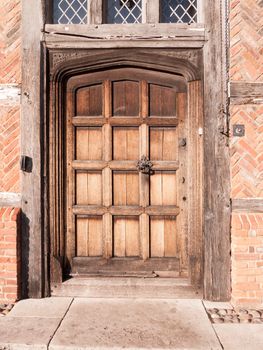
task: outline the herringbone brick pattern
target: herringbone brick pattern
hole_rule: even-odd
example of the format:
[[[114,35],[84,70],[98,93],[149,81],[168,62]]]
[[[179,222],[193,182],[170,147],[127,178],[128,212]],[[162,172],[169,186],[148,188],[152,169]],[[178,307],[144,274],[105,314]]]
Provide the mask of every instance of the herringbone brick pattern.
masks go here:
[[[234,304],[239,305],[246,304],[263,306],[263,277],[262,273],[263,261],[263,214],[241,213],[234,213],[232,217],[232,227],[231,231],[232,243],[232,300]],[[245,137],[231,137],[231,168],[232,198],[248,198],[263,197],[263,105],[232,105],[231,110],[231,129],[234,124],[243,124],[245,128]],[[231,0],[230,22],[231,32],[230,63],[230,80],[235,81],[263,82],[263,0]]]
[[[257,214],[240,214],[236,213],[232,215],[232,300],[236,305],[245,304],[262,306],[263,302],[263,276],[262,272],[263,264],[263,215],[259,213]]]
[[[1,0],[0,3],[0,84],[10,83],[21,83],[21,15],[21,0]]]
[[[20,192],[20,172],[19,168],[20,148],[20,106],[18,100],[2,99],[0,103],[0,192]],[[0,0],[0,84],[21,84],[21,79],[21,0]],[[18,229],[19,225],[17,221],[18,217],[19,209],[0,207],[0,302],[4,302],[15,301],[19,295],[19,254]]]
[[[0,107],[0,191],[7,192],[9,191],[14,192],[20,192],[20,182],[19,184],[20,176],[19,162],[20,154],[20,106],[12,106],[1,104]]]
[[[263,105],[246,105],[241,106],[231,106],[231,124],[244,124],[246,129],[246,133],[245,137],[232,137],[231,144],[231,161],[232,183],[232,198],[263,197],[263,118]]]
[[[232,0],[231,3],[230,19],[231,35],[231,49],[230,54],[231,58],[230,73],[231,80],[256,81],[263,81],[263,0]]]

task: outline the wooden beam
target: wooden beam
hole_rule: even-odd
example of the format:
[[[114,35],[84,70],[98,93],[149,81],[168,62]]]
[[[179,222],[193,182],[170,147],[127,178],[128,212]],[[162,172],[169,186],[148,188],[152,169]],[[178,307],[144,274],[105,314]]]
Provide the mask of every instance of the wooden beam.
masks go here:
[[[131,272],[135,273],[141,271],[145,272],[147,271],[152,273],[155,271],[179,271],[179,259],[175,258],[167,258],[163,259],[157,258],[153,258],[145,260],[134,258],[125,259],[121,258],[114,258],[110,259],[101,258],[75,257],[73,260],[73,269],[72,274],[77,273],[78,275],[85,274],[92,272],[116,272],[121,274],[125,273],[129,274]]]
[[[62,42],[67,40],[71,40],[71,45],[74,45],[74,42],[90,42],[94,41],[97,42],[97,48],[99,48],[99,42],[104,40],[107,41],[115,40],[119,41],[128,40],[132,46],[132,40],[152,40],[157,39],[158,41],[163,40],[170,41],[177,40],[190,42],[192,41],[205,42],[205,27],[195,24],[192,25],[164,23],[156,24],[128,24],[122,25],[124,24],[80,25],[45,24],[45,38],[47,42],[54,41]],[[184,47],[188,47],[187,42]]]
[[[4,192],[0,192],[0,207],[21,207],[21,195],[18,193]]]
[[[230,90],[231,104],[263,104],[263,83],[261,82],[231,82],[230,86]]]
[[[40,0],[42,1],[43,15],[43,19],[44,23],[53,23],[53,1],[55,0],[52,1],[48,0],[50,1]]]
[[[99,33],[103,33],[105,35],[109,37],[115,33],[121,35],[130,35],[132,36],[136,34],[139,35],[143,34],[144,31],[146,31],[148,35],[161,35],[162,33],[168,37],[173,34],[178,35],[185,32],[189,35],[193,35],[194,33],[199,36],[200,35],[204,36],[205,28],[203,24],[199,24],[195,23],[191,24],[164,23],[148,24],[139,23],[137,24],[114,24],[114,26],[111,24],[96,25],[60,24],[45,24],[45,32],[48,33],[56,32],[67,33],[73,33],[81,35],[91,36]]]
[[[263,83],[261,82],[231,82],[230,87],[230,96],[234,98],[235,97],[262,97],[263,99]]]
[[[205,0],[198,0],[197,3],[197,22],[201,24],[202,22],[203,24],[204,18],[204,4]]]
[[[22,184],[22,225],[21,223],[22,267],[21,277],[22,285],[22,297],[40,298],[48,294],[48,287],[45,283],[45,272],[47,273],[44,260],[45,258],[45,251],[42,238],[43,216],[41,202],[44,206],[41,190],[42,181],[41,176],[42,171],[41,158],[41,138],[43,127],[41,119],[41,103],[40,96],[45,94],[41,89],[41,67],[43,67],[41,60],[41,42],[44,23],[43,5],[41,0],[22,0],[22,41],[23,51],[22,64],[22,104],[21,127],[21,153],[32,158],[33,165],[33,169],[31,173],[22,172],[21,178]]]
[[[121,49],[128,48],[151,48],[155,49],[160,48],[168,49],[166,48],[187,49],[191,48],[194,49],[200,49],[204,47],[205,41],[202,39],[194,40],[188,37],[174,38],[169,39],[164,37],[159,39],[151,38],[147,38],[142,39],[138,38],[134,38],[134,41],[127,38],[119,38],[115,37],[108,39],[98,39],[74,38],[74,36],[67,35],[53,34],[49,34],[45,36],[46,40],[46,44],[48,49],[77,49],[112,49],[116,48],[119,49],[121,44]]]
[[[147,23],[155,23],[153,24],[159,23],[160,11],[160,9],[159,0],[148,0],[146,4],[146,19]]]
[[[201,81],[194,81],[189,83],[189,89],[188,110],[189,112],[187,130],[188,128],[188,150],[189,154],[188,165],[188,193],[187,197],[188,203],[188,240],[189,262],[189,275],[192,285],[197,288],[202,288],[203,272],[203,199],[202,195],[203,191],[203,168],[206,168],[203,164],[203,135],[199,135],[199,130],[203,128],[203,106],[202,85]]]
[[[93,0],[88,2],[88,7],[89,5],[88,12],[88,23],[91,24],[101,24],[103,23],[102,12],[103,14],[102,5],[102,0]]]
[[[11,102],[11,100],[14,104],[15,102],[19,103],[21,94],[21,89],[19,85],[17,84],[0,84],[0,99],[1,103],[6,102]]]
[[[263,213],[263,198],[241,198],[239,199],[233,199],[232,202],[232,212],[237,213]]]
[[[204,48],[204,166],[204,272],[204,298],[208,300],[221,301],[230,300],[230,270],[231,266],[230,251],[230,162],[228,139],[223,133],[228,130],[227,101],[227,89],[226,52],[227,48],[226,35],[226,22],[227,14],[226,1],[204,1],[204,19],[207,29],[207,42]]]

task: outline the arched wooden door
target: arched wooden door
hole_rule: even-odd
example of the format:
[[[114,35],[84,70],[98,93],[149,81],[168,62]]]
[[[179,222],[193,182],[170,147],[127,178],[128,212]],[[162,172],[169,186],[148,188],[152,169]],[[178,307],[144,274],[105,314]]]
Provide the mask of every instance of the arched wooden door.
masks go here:
[[[178,276],[186,276],[188,267],[187,234],[188,211],[187,206],[187,162],[186,83],[182,77],[164,73],[132,68],[118,68],[74,77],[68,80],[66,105],[67,123],[65,144],[66,148],[65,172],[67,180],[66,209],[66,263],[68,273],[74,274],[131,275],[160,274],[169,273]]]

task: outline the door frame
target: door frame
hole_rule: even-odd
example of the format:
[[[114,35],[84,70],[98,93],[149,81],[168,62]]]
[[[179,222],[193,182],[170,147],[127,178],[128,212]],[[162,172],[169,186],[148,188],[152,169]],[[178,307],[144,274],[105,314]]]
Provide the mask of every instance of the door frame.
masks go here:
[[[191,164],[191,178],[189,175],[187,192],[189,217],[188,225],[189,281],[197,289],[202,288],[203,272],[203,184],[203,137],[202,133],[203,127],[203,85],[200,74],[200,70],[187,60],[180,58],[172,58],[167,55],[153,54],[151,50],[138,50],[121,49],[123,50],[105,51],[99,55],[88,51],[79,58],[70,58],[57,65],[53,73],[50,77],[50,110],[48,122],[49,128],[49,209],[51,252],[51,286],[61,283],[63,274],[62,264],[65,248],[65,233],[66,229],[64,225],[66,208],[63,198],[68,180],[59,174],[63,174],[64,144],[65,127],[63,104],[66,92],[65,88],[67,80],[71,77],[86,73],[118,67],[125,67],[140,68],[182,76],[185,80],[187,87],[187,109],[186,113],[188,134],[188,152],[191,156],[190,166]]]
[[[69,55],[64,52],[69,48],[110,49],[125,47],[163,49],[175,48],[174,52],[187,49],[184,58],[190,61],[197,51],[201,51],[203,55],[197,65],[203,80],[204,110],[204,197],[203,266],[204,276],[202,281],[205,300],[228,301],[231,295],[231,282],[230,219],[231,215],[230,186],[229,128],[228,69],[228,26],[229,2],[222,0],[215,2],[205,0],[203,9],[204,25],[193,26],[161,25],[141,25],[132,36],[120,38],[115,25],[107,30],[113,36],[105,38],[105,24],[102,31],[98,25],[92,27],[94,37],[87,36],[88,26],[79,28],[75,31],[75,26],[63,26],[59,29],[46,24],[45,0],[22,0],[22,81],[21,108],[21,153],[31,158],[33,164],[32,173],[21,172],[22,211],[21,232],[21,297],[39,298],[50,295],[50,247],[48,182],[49,170],[47,166],[49,155],[48,115],[49,109],[47,86],[51,61],[61,62],[76,56],[74,52]],[[52,58],[50,54],[52,50],[56,50]],[[149,31],[156,34],[148,36]]]

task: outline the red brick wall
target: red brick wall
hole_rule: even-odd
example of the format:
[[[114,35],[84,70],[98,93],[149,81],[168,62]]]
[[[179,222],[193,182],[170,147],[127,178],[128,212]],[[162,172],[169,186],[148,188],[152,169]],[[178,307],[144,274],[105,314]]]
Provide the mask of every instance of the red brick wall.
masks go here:
[[[263,305],[263,213],[251,213],[248,207],[246,213],[234,213],[232,219],[232,299],[235,304]],[[244,124],[246,132],[245,137],[231,137],[231,163],[232,199],[249,198],[263,198],[263,104],[231,105],[231,130],[234,124]],[[249,82],[263,82],[263,1],[251,0],[232,0],[230,17],[231,33],[230,66],[230,78],[232,82],[238,81]]]
[[[20,0],[1,0],[0,3],[0,84],[21,84],[21,16],[21,5]]]
[[[20,147],[20,97],[18,93],[21,82],[21,33],[20,29],[21,19],[21,11],[20,0],[1,0],[0,3],[0,192],[20,192],[20,173],[19,169]],[[15,301],[18,296],[18,282],[17,277],[19,273],[18,234],[18,215],[19,209],[9,208],[4,208],[0,206],[0,302]]]
[[[20,99],[18,95],[18,88],[21,84],[21,11],[20,0],[0,0],[0,88],[2,92],[0,102],[0,192],[20,192],[19,170],[20,140],[19,130],[20,120]]]
[[[1,102],[0,105],[0,192],[20,192],[20,171],[19,167],[20,149],[20,128],[19,130],[20,122],[20,109],[19,102],[5,103]]]
[[[263,81],[263,37],[262,33],[263,21],[263,7],[262,0],[231,0],[230,3],[231,6],[230,11],[231,41],[231,48],[230,50],[231,54],[230,73],[232,81]]]
[[[231,107],[231,128],[235,124],[241,124],[245,125],[245,136],[240,138],[238,137],[232,137],[231,142],[231,164],[232,186],[232,198],[263,198],[263,119],[263,105],[240,105]]]
[[[242,214],[234,213],[232,219],[232,255],[233,259],[232,268],[233,273],[232,284],[232,298],[234,303],[237,304],[260,305],[263,299],[263,218],[262,214]]]
[[[19,296],[19,273],[20,269],[19,250],[19,235],[18,231],[19,223],[19,209],[11,208],[1,208],[0,211],[0,302],[8,302],[17,300]]]

